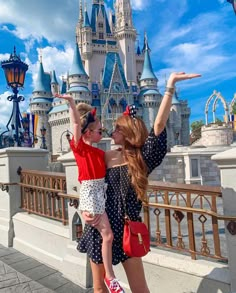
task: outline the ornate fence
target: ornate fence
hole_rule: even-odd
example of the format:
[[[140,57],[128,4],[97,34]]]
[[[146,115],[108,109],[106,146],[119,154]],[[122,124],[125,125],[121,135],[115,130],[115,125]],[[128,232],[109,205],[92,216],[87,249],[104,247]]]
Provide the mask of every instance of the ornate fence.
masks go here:
[[[222,220],[235,220],[236,217],[227,217],[222,214],[222,195],[220,187],[214,187],[171,183],[157,182],[157,185],[149,185],[147,196],[147,202],[143,206],[143,213],[144,221],[147,225],[151,234],[151,244],[154,246],[174,250],[191,255],[192,259],[196,259],[199,256],[214,258],[223,261],[227,261],[226,255],[222,255],[221,248],[221,243],[225,244],[224,223]],[[61,221],[64,225],[68,224],[68,203],[72,206],[78,207],[78,197],[67,194],[66,187],[66,178],[64,173],[52,172],[44,172],[33,170],[20,170],[21,179],[19,184],[21,187],[21,208],[27,212],[50,218],[54,220]]]
[[[19,185],[21,186],[21,208],[29,213],[36,214],[40,216],[49,218],[60,221],[65,225],[68,224],[68,202],[70,202],[70,205],[76,205],[76,197],[66,194],[66,178],[64,173],[54,172],[45,172],[34,170],[19,170],[18,172],[21,177]]]

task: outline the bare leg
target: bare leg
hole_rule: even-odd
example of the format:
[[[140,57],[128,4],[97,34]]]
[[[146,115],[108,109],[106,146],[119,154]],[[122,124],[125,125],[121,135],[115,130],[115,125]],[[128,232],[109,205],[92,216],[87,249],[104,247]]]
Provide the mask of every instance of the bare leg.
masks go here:
[[[123,266],[125,270],[128,280],[130,288],[132,293],[150,293],[149,289],[148,289],[145,277],[143,265],[142,260],[141,258],[136,258],[134,257],[127,260],[123,263]]]
[[[105,273],[103,264],[97,264],[90,260],[91,267],[93,279],[94,293],[108,293],[107,289],[104,283],[104,273]]]
[[[103,240],[102,245],[102,252],[103,262],[105,270],[106,278],[109,279],[114,279],[115,277],[112,265],[112,247],[113,235],[108,218],[106,213],[105,213],[101,215],[101,218],[99,224],[94,228],[97,228],[101,235]]]

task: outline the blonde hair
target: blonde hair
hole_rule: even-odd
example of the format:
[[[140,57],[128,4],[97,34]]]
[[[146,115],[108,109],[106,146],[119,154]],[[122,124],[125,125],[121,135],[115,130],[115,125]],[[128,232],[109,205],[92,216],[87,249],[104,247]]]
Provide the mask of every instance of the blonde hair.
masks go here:
[[[77,104],[76,108],[80,115],[81,129],[86,125],[87,121],[87,114],[93,109],[91,105],[84,103],[83,104],[82,102]],[[89,123],[86,129],[93,130],[96,126],[99,121],[100,120],[96,117],[94,122]]]
[[[124,155],[125,159],[128,164],[128,170],[131,181],[137,195],[138,199],[145,201],[145,196],[147,188],[148,182],[147,173],[148,171],[147,166],[142,156],[141,148],[144,144],[146,139],[148,136],[148,131],[143,121],[139,118],[131,118],[129,115],[125,116],[123,115],[118,118],[116,122],[116,126],[119,131],[124,137],[124,143],[123,147]]]

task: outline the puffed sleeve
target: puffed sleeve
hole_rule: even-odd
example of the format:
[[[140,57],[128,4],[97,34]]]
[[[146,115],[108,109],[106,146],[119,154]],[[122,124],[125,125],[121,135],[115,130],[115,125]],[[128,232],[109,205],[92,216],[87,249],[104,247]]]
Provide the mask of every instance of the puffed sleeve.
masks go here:
[[[70,141],[70,147],[73,152],[73,153],[77,153],[81,155],[81,156],[83,155],[85,150],[83,149],[87,147],[83,145],[85,145],[82,140],[81,138],[77,144],[75,144],[74,137],[74,135]]]
[[[142,152],[144,160],[148,168],[148,174],[150,174],[156,167],[160,165],[167,152],[167,136],[166,129],[165,129],[157,136],[155,136],[154,131],[154,129],[152,128],[142,148]]]

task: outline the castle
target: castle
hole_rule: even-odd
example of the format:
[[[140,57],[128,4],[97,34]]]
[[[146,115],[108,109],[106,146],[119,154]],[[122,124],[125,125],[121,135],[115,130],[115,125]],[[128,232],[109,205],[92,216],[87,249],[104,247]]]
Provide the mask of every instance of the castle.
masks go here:
[[[46,136],[47,149],[54,155],[61,152],[68,147],[65,134],[71,129],[68,105],[64,100],[52,97],[57,92],[71,94],[77,103],[82,102],[88,103],[97,108],[97,115],[101,118],[104,128],[111,129],[116,118],[123,113],[128,104],[135,104],[138,109],[137,113],[144,121],[149,130],[152,126],[162,98],[158,88],[158,80],[153,70],[147,37],[145,33],[142,50],[137,43],[137,32],[133,23],[130,0],[115,0],[114,5],[114,11],[107,13],[103,0],[93,0],[90,17],[86,8],[86,3],[82,8],[82,0],[79,1],[79,18],[76,28],[76,41],[73,60],[67,76],[62,81],[62,86],[58,83],[55,70],[49,73],[44,71],[42,57],[40,61],[38,75],[30,102],[30,110],[37,118],[36,135],[40,138],[40,128],[44,127],[47,129]],[[181,100],[174,94],[171,111],[167,124],[168,144],[169,149],[175,145],[189,145],[189,122],[190,110],[186,101]],[[39,147],[42,142],[39,140],[35,147]]]

